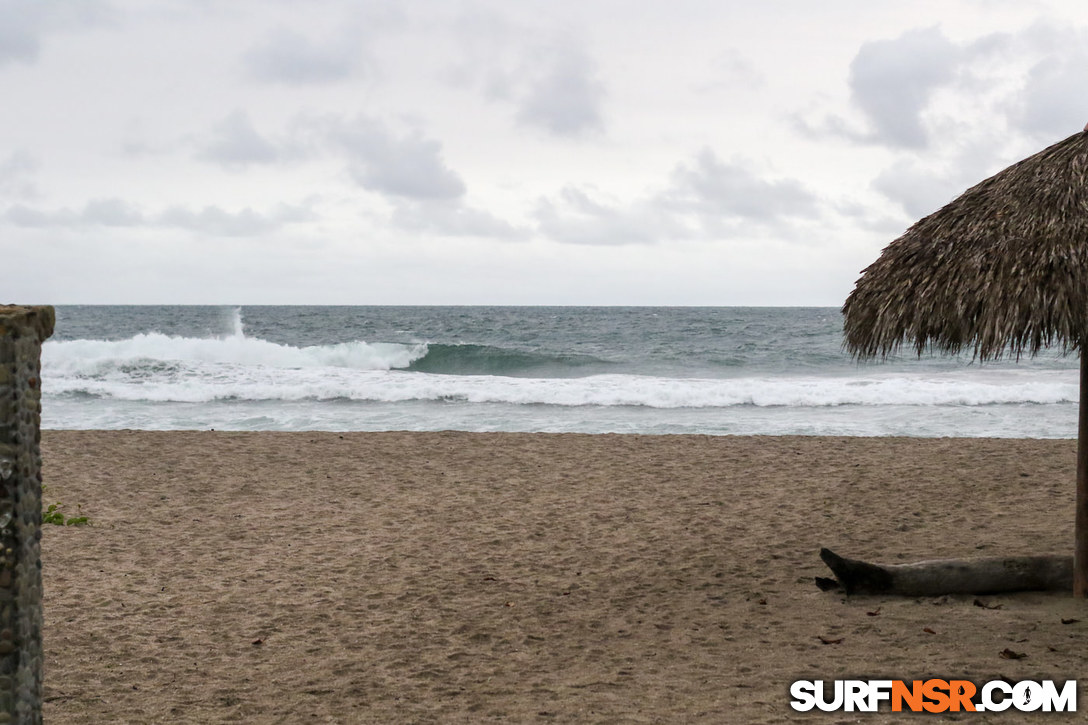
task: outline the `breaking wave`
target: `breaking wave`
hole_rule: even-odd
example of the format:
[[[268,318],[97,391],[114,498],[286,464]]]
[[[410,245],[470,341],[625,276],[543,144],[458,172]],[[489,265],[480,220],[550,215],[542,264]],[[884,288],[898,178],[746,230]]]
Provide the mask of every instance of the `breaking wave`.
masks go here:
[[[888,406],[967,406],[1075,403],[1079,395],[1074,371],[1056,370],[931,371],[927,372],[812,376],[757,376],[726,378],[684,378],[607,372],[617,364],[586,355],[557,355],[476,344],[353,342],[302,347],[279,344],[246,335],[236,310],[231,334],[203,339],[145,332],[123,340],[51,340],[42,347],[46,395],[133,401],[204,403],[219,401],[327,401],[338,400],[384,402],[420,401],[526,405],[678,408]]]
[[[260,363],[247,363],[247,352],[230,349],[229,354],[208,356],[200,346],[181,345],[187,356],[151,358],[144,352],[126,354],[128,341],[110,348],[114,354],[104,355],[103,347],[75,342],[47,343],[43,352],[47,393],[149,401],[207,402],[218,400],[281,400],[426,401],[574,406],[643,406],[656,408],[758,406],[820,407],[850,405],[921,405],[976,406],[994,404],[1041,404],[1072,403],[1077,400],[1077,385],[1068,373],[992,374],[981,380],[971,375],[860,377],[690,379],[614,374],[569,378],[514,377],[491,375],[446,375],[411,371],[413,360],[425,359],[422,352],[409,346],[385,347],[356,343],[313,350],[305,349],[272,350],[279,365],[262,356]],[[95,356],[80,353],[94,350]]]

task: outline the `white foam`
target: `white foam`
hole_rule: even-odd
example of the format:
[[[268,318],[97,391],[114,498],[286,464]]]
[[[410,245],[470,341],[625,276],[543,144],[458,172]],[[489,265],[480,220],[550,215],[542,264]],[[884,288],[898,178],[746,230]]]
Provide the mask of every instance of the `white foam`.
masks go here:
[[[302,347],[283,345],[235,334],[227,337],[206,339],[169,336],[158,333],[148,333],[117,341],[92,340],[48,341],[43,345],[42,360],[50,374],[63,377],[74,376],[100,375],[111,369],[131,370],[141,366],[152,372],[164,364],[191,363],[229,364],[243,368],[281,368],[285,369],[339,367],[361,370],[385,370],[407,366],[427,353],[425,344],[408,345],[389,343],[352,342],[329,345]]]
[[[1075,403],[1078,387],[1072,373],[1061,371],[990,374],[984,377],[958,373],[930,373],[924,376],[685,379],[627,375],[607,375],[562,379],[440,375],[399,371],[416,353],[406,347],[390,350],[360,342],[314,349],[283,348],[272,344],[214,347],[215,355],[205,355],[206,348],[191,341],[180,343],[173,357],[150,360],[137,353],[123,355],[126,343],[110,343],[109,355],[78,355],[80,344],[44,355],[46,390],[50,394],[79,393],[122,400],[205,402],[216,400],[269,400],[443,401],[568,406],[641,406],[653,408],[724,408],[738,406],[797,407],[921,405],[966,406],[1033,403],[1042,404]],[[153,345],[166,347],[174,343],[156,339]],[[134,347],[144,350],[149,344],[138,340]]]

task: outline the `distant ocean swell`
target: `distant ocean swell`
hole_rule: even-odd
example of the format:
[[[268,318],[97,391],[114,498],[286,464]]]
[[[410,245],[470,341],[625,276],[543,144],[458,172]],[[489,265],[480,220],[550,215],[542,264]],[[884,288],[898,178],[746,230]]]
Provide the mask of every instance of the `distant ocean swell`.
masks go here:
[[[1070,371],[977,370],[882,374],[878,366],[858,368],[856,374],[740,376],[708,379],[607,372],[613,363],[588,355],[553,355],[477,344],[351,342],[303,347],[280,344],[245,335],[239,320],[232,334],[213,338],[197,338],[147,333],[116,341],[76,339],[47,342],[42,350],[47,395],[127,401],[198,403],[221,401],[347,401],[388,403],[420,401],[562,406],[632,406],[663,409],[685,408],[883,406],[970,406],[1074,403],[1077,399],[1076,378]]]

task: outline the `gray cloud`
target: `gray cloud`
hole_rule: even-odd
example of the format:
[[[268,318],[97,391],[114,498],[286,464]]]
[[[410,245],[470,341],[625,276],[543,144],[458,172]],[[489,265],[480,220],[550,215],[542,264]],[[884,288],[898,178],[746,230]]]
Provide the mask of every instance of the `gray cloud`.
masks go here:
[[[1087,39],[1082,38],[1079,43],[1068,46],[1068,51],[1059,56],[1049,56],[1033,66],[1029,72],[1017,107],[1013,108],[1013,116],[1023,130],[1035,137],[1055,141],[1062,139],[1082,129],[1088,120],[1088,55],[1084,48]]]
[[[543,33],[533,28],[519,26],[494,13],[472,12],[461,16],[454,26],[460,44],[459,61],[449,66],[442,74],[446,81],[459,88],[477,87],[487,100],[513,105],[515,122],[521,125],[537,128],[558,137],[577,137],[604,130],[604,120],[602,108],[607,91],[598,76],[596,63],[581,41],[571,35],[557,32]]]
[[[954,78],[957,63],[962,59],[962,51],[953,44],[936,28],[908,31],[895,40],[870,42],[862,46],[851,65],[849,80],[852,100],[866,115],[873,128],[872,140],[892,146],[921,149],[927,142],[926,132],[920,117],[935,89]]]
[[[688,236],[685,231],[675,226],[673,220],[650,204],[640,200],[627,207],[594,199],[585,191],[569,186],[560,191],[558,200],[540,199],[535,214],[541,234],[555,241],[574,244],[597,245],[655,244],[678,236]]]
[[[110,4],[97,0],[81,0],[77,2],[63,2],[36,0],[0,0],[0,67],[13,62],[31,63],[37,60],[42,47],[43,37],[48,33],[55,30],[94,26],[110,20],[114,14]]]
[[[786,217],[813,217],[817,215],[816,197],[799,182],[791,179],[770,181],[764,180],[739,163],[724,163],[709,149],[703,149],[696,157],[693,164],[680,164],[673,173],[673,187],[664,197],[667,204],[705,215],[722,216],[754,222],[767,223]]]
[[[715,91],[755,90],[766,86],[766,76],[752,62],[736,49],[726,49],[712,62],[712,69],[715,80],[709,83],[698,85],[694,87],[698,92]]]
[[[97,199],[87,202],[82,210],[76,211],[66,208],[50,210],[43,210],[21,204],[16,204],[9,207],[3,216],[4,220],[16,226],[28,228],[124,227],[141,226],[147,224],[147,220],[135,207],[119,199]]]
[[[900,158],[875,177],[871,184],[872,188],[903,208],[910,218],[917,219],[930,214],[954,199],[967,189],[1000,170],[1017,159],[1008,156],[1003,144],[1005,133],[998,128],[976,132],[967,140],[957,145],[955,152],[949,157],[936,157],[930,162],[911,157]]]
[[[130,203],[114,198],[89,200],[80,211],[68,209],[41,210],[21,204],[11,205],[0,218],[13,225],[25,228],[55,228],[90,229],[98,227],[121,228],[173,228],[215,236],[252,236],[276,230],[286,225],[314,220],[317,216],[307,207],[281,204],[268,212],[257,212],[247,207],[237,212],[226,211],[216,206],[208,206],[196,211],[180,206],[171,207],[154,215],[147,215]]]
[[[288,205],[279,205],[270,212],[257,212],[247,207],[237,212],[228,212],[216,206],[207,206],[197,212],[184,207],[171,207],[155,217],[154,222],[157,226],[174,227],[206,235],[238,237],[253,236],[277,230],[287,224],[313,220],[316,216],[307,208]]]
[[[1011,132],[1019,131],[1035,139],[1052,142],[1081,130],[1088,119],[1088,104],[1077,90],[1088,83],[1088,30],[1041,21],[1020,31],[992,33],[961,45],[952,43],[936,28],[912,30],[893,40],[865,44],[859,51],[850,68],[851,100],[865,116],[870,129],[858,131],[840,117],[831,116],[817,129],[800,124],[804,130],[829,133],[857,141],[870,142],[908,150],[928,148],[932,133],[940,129],[963,129],[984,120],[983,134],[1005,122]],[[974,119],[932,115],[927,125],[923,118],[936,91],[946,87],[957,94],[958,106],[976,111]]]
[[[991,93],[994,85],[993,69],[999,69],[998,79],[1003,92],[991,103],[990,112],[1007,123],[1010,130],[1024,133],[1035,142],[1052,143],[1082,130],[1088,118],[1088,103],[1083,92],[1088,82],[1088,29],[1045,21],[1040,21],[1018,32],[995,33],[982,37],[964,47],[971,64],[964,74],[967,92],[980,95]],[[1011,84],[1009,70],[1013,72]]]
[[[839,203],[834,206],[835,211],[842,215],[850,228],[868,230],[884,238],[891,239],[897,237],[907,228],[907,223],[901,214],[890,214],[874,209],[873,204],[847,200]]]
[[[348,159],[348,172],[354,181],[367,190],[410,199],[454,199],[462,196],[466,190],[465,184],[458,174],[449,168],[442,157],[440,143],[423,137],[419,131],[414,130],[402,135],[396,135],[378,120],[363,115],[350,120],[330,118],[320,122],[327,142]]]
[[[143,216],[135,206],[118,199],[98,199],[87,202],[81,214],[81,221],[85,223],[113,227],[126,227],[139,226],[145,223]]]
[[[989,52],[987,48],[966,49],[951,42],[936,28],[910,30],[895,39],[863,43],[850,65],[848,80],[851,102],[863,115],[866,126],[862,128],[838,115],[830,115],[815,123],[800,118],[794,119],[797,130],[814,137],[828,135],[841,137],[854,142],[879,144],[902,149],[921,149],[929,144],[929,136],[923,116],[934,93],[940,88],[953,82],[973,55]]]
[[[37,196],[38,192],[33,182],[33,176],[38,167],[36,160],[28,153],[24,151],[15,151],[8,158],[0,162],[0,195],[16,198],[28,199]]]
[[[603,84],[595,77],[595,65],[583,49],[575,45],[563,42],[545,51],[539,63],[533,63],[525,73],[524,88],[518,100],[517,120],[522,124],[539,127],[557,136],[575,136],[603,130],[601,106],[605,93]]]
[[[518,227],[488,212],[468,206],[458,200],[440,200],[436,201],[397,201],[391,220],[398,228],[415,233],[432,233],[442,236],[488,238],[504,241],[523,241],[531,235],[530,230]]]
[[[232,167],[275,162],[281,158],[281,151],[257,132],[249,118],[248,114],[243,111],[236,111],[214,126],[206,142],[202,144],[198,152],[199,158]]]
[[[561,190],[557,199],[540,199],[535,212],[540,232],[548,238],[558,242],[599,246],[639,244],[649,245],[672,239],[691,237],[691,231],[684,226],[681,220],[666,213],[652,200],[643,199],[626,206],[616,203],[595,199],[583,190],[568,186]]]
[[[904,153],[873,179],[870,187],[898,205],[913,220],[939,209],[966,189],[1024,155],[1038,141],[1050,143],[1081,130],[1088,117],[1088,105],[1074,89],[1088,81],[1088,35],[1084,30],[1041,22],[1020,31],[992,33],[955,47],[935,30],[914,30],[880,48],[860,51],[854,65],[874,70],[872,86],[878,77],[895,78],[896,72],[876,73],[881,67],[902,65],[907,71],[907,92],[901,100],[862,90],[866,84],[855,84],[855,102],[867,101],[874,131],[868,136],[851,130],[841,118],[831,118],[825,130],[849,138],[879,142],[911,152],[925,145],[926,154]],[[927,97],[941,86],[955,94],[958,116],[929,107]],[[917,62],[899,64],[904,56],[917,56]],[[922,112],[929,114],[923,126]]]
[[[41,44],[40,37],[45,11],[44,4],[36,0],[0,0],[0,40],[0,66],[13,62],[32,62],[37,59]]]
[[[928,215],[953,199],[957,194],[957,187],[955,182],[942,175],[926,169],[913,160],[900,160],[880,173],[871,184],[872,188],[901,206],[911,218],[917,219]],[[958,191],[964,191],[961,186]]]
[[[466,190],[463,179],[443,160],[441,143],[427,138],[416,128],[399,133],[392,130],[382,120],[361,114],[352,118],[330,115],[322,117],[297,117],[283,137],[274,140],[258,132],[245,112],[237,111],[214,126],[198,146],[197,158],[229,167],[244,168],[250,165],[318,158],[328,156],[345,162],[347,175],[356,184],[369,191],[408,200],[451,200],[463,196]]]
[[[74,226],[79,224],[81,220],[80,214],[67,209],[51,211],[43,211],[21,204],[16,204],[9,207],[5,212],[3,217],[5,221],[20,227],[37,228],[51,227]]]
[[[875,143],[906,150],[918,150],[930,146],[930,133],[939,126],[954,128],[971,120],[938,116],[930,119],[930,127],[923,118],[937,89],[953,88],[965,107],[975,103],[991,128],[1003,121],[1012,129],[1039,139],[1054,141],[1080,130],[1088,119],[1088,104],[1076,90],[1088,84],[1088,34],[1083,30],[1040,22],[1016,33],[993,33],[961,45],[952,43],[936,28],[910,30],[896,39],[863,44],[850,67],[851,102],[863,113],[869,127],[861,131],[840,117],[832,115],[815,128],[800,122],[802,129],[814,134],[827,133],[856,141]],[[1019,84],[1009,85],[1009,71],[1024,63],[1028,69]],[[895,182],[886,178],[880,182],[886,190]]]
[[[291,30],[277,29],[243,55],[243,63],[250,76],[260,81],[298,85],[333,82],[347,78],[363,68],[361,44],[351,42],[346,39],[322,42],[315,42]]]
[[[771,228],[780,232],[792,222],[817,218],[820,213],[817,197],[795,180],[765,180],[738,162],[724,163],[708,148],[696,154],[692,163],[677,164],[665,189],[625,204],[597,200],[586,191],[568,186],[554,199],[539,199],[535,214],[541,233],[557,241],[593,245],[651,244],[678,239],[712,239],[744,234],[760,234]]]

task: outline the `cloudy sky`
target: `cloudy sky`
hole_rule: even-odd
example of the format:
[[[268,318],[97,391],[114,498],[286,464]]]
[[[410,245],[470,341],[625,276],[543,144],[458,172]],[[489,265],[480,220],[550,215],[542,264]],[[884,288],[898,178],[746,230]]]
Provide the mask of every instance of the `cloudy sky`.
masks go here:
[[[0,303],[840,305],[863,268],[912,223],[988,175],[1083,128],[1088,118],[1088,12],[1082,0],[668,0],[306,0],[0,0]]]

